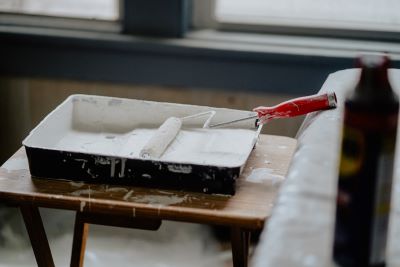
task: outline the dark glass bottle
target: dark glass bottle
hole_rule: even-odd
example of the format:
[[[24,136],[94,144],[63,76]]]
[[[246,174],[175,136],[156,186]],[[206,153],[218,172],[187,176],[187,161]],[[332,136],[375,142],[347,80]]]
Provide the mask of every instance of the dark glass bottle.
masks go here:
[[[336,217],[333,256],[335,262],[340,266],[347,267],[354,266],[358,267],[385,266],[386,240],[389,217],[393,170],[399,103],[397,98],[390,85],[387,72],[389,63],[387,56],[370,55],[358,58],[358,64],[361,69],[361,75],[358,83],[345,102],[344,120],[338,186]]]

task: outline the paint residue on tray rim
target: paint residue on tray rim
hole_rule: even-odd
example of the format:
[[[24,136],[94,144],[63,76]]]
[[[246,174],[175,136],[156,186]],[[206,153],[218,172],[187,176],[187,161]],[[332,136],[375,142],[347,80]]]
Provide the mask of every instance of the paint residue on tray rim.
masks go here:
[[[171,164],[167,166],[167,167],[170,172],[179,173],[183,173],[188,174],[192,172],[192,167],[191,165],[175,164]]]

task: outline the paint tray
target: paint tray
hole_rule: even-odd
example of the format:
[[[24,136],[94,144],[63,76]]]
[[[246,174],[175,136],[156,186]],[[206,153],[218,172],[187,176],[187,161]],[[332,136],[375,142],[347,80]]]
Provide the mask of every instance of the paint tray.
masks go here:
[[[139,152],[162,123],[170,117],[183,117],[212,110],[216,112],[210,123],[212,124],[254,115],[253,112],[211,107],[157,102],[87,95],[72,95],[47,116],[29,135],[23,142],[26,149],[31,175],[35,177],[116,184],[195,191],[210,193],[235,194],[235,181],[240,174],[254,146],[261,128],[255,126],[255,120],[246,121],[232,125],[228,128],[216,129],[203,129],[204,118],[197,118],[184,122],[182,128],[162,156],[157,159],[144,159],[139,156]]]

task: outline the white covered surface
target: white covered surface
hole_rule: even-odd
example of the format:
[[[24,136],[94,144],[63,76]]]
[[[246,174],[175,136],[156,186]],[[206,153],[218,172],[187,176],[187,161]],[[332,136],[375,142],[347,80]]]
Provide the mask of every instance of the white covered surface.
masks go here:
[[[353,88],[359,74],[359,70],[354,69],[336,72],[330,75],[322,88],[320,92],[335,91],[338,99],[338,109],[316,113],[308,116],[298,134],[298,147],[293,159],[287,178],[282,187],[271,217],[262,235],[260,243],[256,251],[252,266],[257,267],[278,266],[293,267],[332,266],[331,254],[332,249],[337,180],[339,145],[341,132],[343,104],[346,93]],[[389,229],[388,260],[388,266],[400,266],[400,163],[399,152],[400,134],[398,130],[394,183],[392,203],[391,220]],[[395,90],[400,93],[400,70],[391,70],[390,77]]]
[[[183,223],[164,221],[158,231],[151,231],[104,226],[90,225],[84,261],[84,267],[107,267],[111,266],[120,267],[183,267],[191,266],[195,267],[224,266],[225,262],[231,258],[230,251],[221,251],[218,243],[213,237],[209,227],[196,224]],[[25,267],[36,266],[36,262],[20,213],[15,209],[0,209],[0,263],[0,267]],[[48,237],[54,260],[56,266],[69,266],[72,244],[72,235],[75,212],[45,209],[40,209],[44,224]]]

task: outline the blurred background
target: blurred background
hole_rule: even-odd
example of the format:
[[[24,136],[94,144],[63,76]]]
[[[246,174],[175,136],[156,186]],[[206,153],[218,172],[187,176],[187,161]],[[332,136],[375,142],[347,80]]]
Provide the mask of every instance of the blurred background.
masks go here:
[[[400,0],[337,0],[333,1],[293,0],[100,0],[0,0],[0,165],[20,147],[23,139],[46,115],[71,94],[91,94],[249,110],[260,105],[274,105],[291,98],[317,93],[329,74],[339,70],[353,67],[355,57],[361,53],[370,52],[384,52],[390,54],[395,68],[399,66],[400,19],[398,15]],[[294,137],[303,119],[299,118],[273,121],[264,127],[264,133]],[[156,250],[165,249],[165,258],[170,256],[169,243],[179,227],[171,225],[158,240],[164,241]],[[203,231],[188,225],[188,235],[178,237],[176,243],[182,244],[177,251],[193,240],[192,230],[197,233]],[[207,236],[186,251],[198,251],[197,246],[212,247]],[[25,255],[18,252],[24,263],[34,258],[29,247]],[[51,221],[45,227],[62,232],[64,228]],[[1,235],[8,234],[9,240],[14,240],[16,230],[7,232],[4,226]],[[188,262],[201,262],[203,254],[188,257]],[[96,257],[91,257],[89,245],[88,259],[93,266],[99,266]],[[64,258],[64,243],[60,242],[60,249],[55,252],[60,258]],[[133,254],[129,264],[137,259],[128,245],[124,256]],[[107,244],[109,236],[115,235],[114,229],[109,231],[103,241]],[[72,228],[72,214],[68,214],[69,219],[64,221]],[[141,243],[134,243],[133,247],[146,247]],[[114,262],[116,255],[110,255],[110,262]],[[121,241],[127,234],[121,231]],[[10,262],[14,262],[14,253],[10,256]],[[15,220],[21,223],[16,211]],[[46,219],[55,217],[51,213]],[[104,228],[96,233],[104,233]],[[160,262],[158,266],[167,266]],[[229,250],[226,258],[230,258]],[[107,252],[109,247],[102,249]]]
[[[0,135],[0,162],[4,161],[21,145],[21,141],[39,121],[69,95],[75,93],[94,94],[250,110],[258,105],[273,105],[290,98],[316,93],[329,73],[353,66],[353,58],[361,52],[382,51],[390,53],[396,57],[399,51],[397,44],[399,40],[398,28],[400,18],[395,14],[400,4],[395,0],[374,1],[370,0],[334,1],[251,0],[247,1],[231,0],[79,0],[0,0],[0,124],[2,128]],[[294,136],[303,118],[296,118],[271,122],[264,129],[265,133]]]

